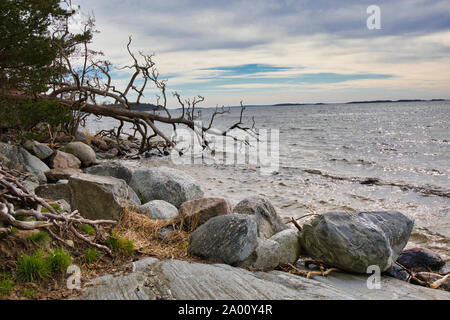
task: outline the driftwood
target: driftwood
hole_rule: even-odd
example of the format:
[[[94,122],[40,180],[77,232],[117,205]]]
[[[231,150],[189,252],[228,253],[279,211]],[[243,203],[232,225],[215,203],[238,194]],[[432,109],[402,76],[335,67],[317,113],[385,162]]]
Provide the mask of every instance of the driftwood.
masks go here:
[[[60,234],[70,231],[74,235],[90,245],[103,250],[112,255],[111,250],[106,246],[96,243],[83,234],[74,227],[76,225],[87,224],[93,226],[97,231],[99,225],[115,225],[117,222],[113,220],[92,220],[83,218],[77,210],[70,212],[59,212],[43,199],[28,191],[20,181],[22,174],[12,170],[6,169],[0,166],[0,236],[5,235],[11,232],[11,227],[23,230],[33,230],[42,228],[48,231],[52,237],[61,242],[66,243],[63,237],[52,231],[50,227],[56,227]],[[17,219],[19,217],[33,217],[37,221],[24,221]],[[15,210],[14,203],[18,204],[22,208]],[[43,208],[47,208],[45,212],[40,211]]]
[[[291,269],[291,273],[292,273],[308,278],[306,279],[310,279],[312,275],[318,275],[326,277],[327,276],[332,272],[339,272],[340,270],[336,268],[332,268],[326,269],[321,265],[319,265],[321,271],[310,271],[302,270],[298,268],[291,264],[287,264]]]

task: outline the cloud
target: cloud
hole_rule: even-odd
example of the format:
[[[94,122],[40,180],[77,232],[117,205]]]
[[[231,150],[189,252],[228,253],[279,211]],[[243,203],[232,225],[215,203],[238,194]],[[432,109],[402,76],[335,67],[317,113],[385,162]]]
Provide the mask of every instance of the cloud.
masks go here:
[[[136,52],[156,53],[155,60],[163,78],[168,78],[168,90],[177,90],[186,95],[204,93],[211,104],[239,101],[247,88],[251,103],[275,102],[282,96],[296,100],[306,98],[317,101],[339,91],[338,97],[348,92],[349,100],[383,99],[385,94],[396,92],[400,98],[420,98],[419,93],[425,96],[437,95],[449,98],[450,46],[450,2],[445,0],[377,0],[381,10],[381,30],[367,30],[366,23],[368,6],[375,3],[371,0],[348,0],[344,1],[320,0],[311,1],[301,0],[203,0],[139,1],[99,0],[95,1],[73,0],[85,11],[94,11],[100,33],[92,44],[106,53],[108,58],[120,67],[130,62],[125,47],[129,35],[133,35],[132,49]],[[120,73],[119,83],[126,84],[126,73]],[[263,91],[272,88],[270,96],[265,96]],[[154,96],[150,90],[148,96]]]

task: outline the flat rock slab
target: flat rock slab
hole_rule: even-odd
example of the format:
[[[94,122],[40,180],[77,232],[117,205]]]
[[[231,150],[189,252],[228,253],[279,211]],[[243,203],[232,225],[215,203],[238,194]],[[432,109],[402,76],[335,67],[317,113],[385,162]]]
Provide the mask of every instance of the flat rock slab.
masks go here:
[[[133,263],[134,271],[126,275],[108,275],[97,278],[90,282],[81,295],[75,298],[82,300],[153,300],[157,299],[196,300],[213,300],[217,299],[232,300],[312,300],[323,299],[327,300],[376,299],[439,299],[446,300],[450,299],[450,293],[417,286],[388,277],[382,277],[381,289],[368,289],[366,284],[367,276],[335,273],[327,277],[316,277],[309,279],[295,275],[278,271],[264,272],[251,272],[247,270],[222,264],[209,264],[193,263],[177,260],[167,260],[163,261],[153,258],[147,258]]]

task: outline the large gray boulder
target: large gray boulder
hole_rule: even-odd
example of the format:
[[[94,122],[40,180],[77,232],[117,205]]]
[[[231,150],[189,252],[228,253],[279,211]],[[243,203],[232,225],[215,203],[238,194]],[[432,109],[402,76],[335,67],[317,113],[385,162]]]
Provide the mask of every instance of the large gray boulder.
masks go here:
[[[66,145],[66,146],[62,148],[62,151],[72,154],[78,158],[81,161],[82,165],[86,167],[96,162],[96,155],[94,150],[88,145],[80,141],[74,141],[76,142],[71,142]]]
[[[258,238],[258,244],[256,248],[248,258],[242,262],[238,264],[239,267],[243,267],[255,271],[269,271],[275,269],[280,263],[280,245],[275,241],[263,238]]]
[[[14,169],[31,173],[35,175],[41,183],[47,181],[45,174],[45,172],[51,170],[48,166],[38,158],[29,153],[28,151],[23,148],[8,144],[4,143],[0,143],[0,153],[2,157],[7,159],[5,166]]]
[[[179,208],[183,202],[195,199],[202,198],[204,194],[198,182],[188,175],[181,171],[172,168],[164,167],[156,167],[154,168],[138,168],[133,172],[131,180],[129,184],[138,195],[142,202],[148,202],[152,200],[163,200],[168,202]]]
[[[132,175],[132,171],[128,168],[120,163],[112,162],[106,162],[90,167],[85,170],[85,173],[89,174],[105,176],[109,176],[124,180],[128,184],[131,180]]]
[[[48,158],[53,154],[53,150],[49,147],[46,145],[33,140],[29,140],[25,142],[24,147],[26,149],[41,160],[47,159]]]
[[[171,204],[163,200],[153,200],[142,205],[137,208],[138,212],[146,215],[152,219],[161,220],[170,219],[178,217],[178,209]]]
[[[42,184],[35,188],[35,194],[40,197],[49,200],[54,200],[54,201],[62,199],[66,200],[70,205],[72,197],[72,190],[68,183],[61,183],[55,184]]]
[[[257,225],[252,216],[246,215],[229,214],[215,217],[210,219],[205,223],[199,227],[190,235],[188,252],[207,259],[225,263],[231,265],[235,265],[247,259],[254,251],[257,247],[258,243],[257,230]]]
[[[258,196],[253,196],[245,199],[239,202],[233,209],[233,213],[243,214],[254,215],[258,226],[258,234],[260,237],[269,238],[280,231],[284,230],[289,227],[285,225],[273,206],[270,201],[265,198]]]
[[[298,259],[300,255],[300,251],[299,232],[296,230],[290,228],[279,232],[272,236],[270,239],[278,243],[280,247],[280,265],[294,264]]]
[[[383,271],[389,270],[408,241],[414,224],[413,220],[399,212],[393,211],[382,211],[380,212],[361,212],[357,213],[329,212],[322,215],[315,216],[304,224],[300,233],[300,242],[302,247],[310,257],[341,269],[357,273],[366,273],[368,266],[376,265]]]
[[[92,219],[107,219],[118,220],[123,209],[128,206],[130,207],[141,204],[139,199],[132,189],[123,180],[111,177],[100,176],[85,174],[80,174],[69,177],[69,185],[72,190],[72,199],[71,203],[72,209],[79,210],[82,216]]]

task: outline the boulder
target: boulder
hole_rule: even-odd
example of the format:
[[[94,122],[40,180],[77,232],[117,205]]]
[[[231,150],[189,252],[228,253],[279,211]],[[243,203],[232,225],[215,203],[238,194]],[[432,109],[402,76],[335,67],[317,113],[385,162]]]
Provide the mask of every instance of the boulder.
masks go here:
[[[130,169],[119,163],[113,162],[107,162],[86,168],[85,173],[104,176],[109,176],[124,180],[127,184],[131,181],[132,173]]]
[[[174,206],[166,201],[160,200],[153,200],[138,207],[138,213],[144,214],[153,219],[161,220],[166,219],[170,219],[178,217],[178,209]]]
[[[412,270],[416,272],[421,271],[428,271],[428,267],[429,268],[434,271],[438,271],[440,269],[445,265],[445,261],[438,255],[430,250],[423,248],[412,248],[403,251],[397,258],[397,262],[408,269]]]
[[[82,216],[91,219],[110,219],[115,220],[119,219],[121,213],[124,207],[128,206],[140,205],[140,201],[132,189],[128,186],[124,180],[119,179],[112,177],[99,176],[87,174],[80,174],[69,177],[69,185],[72,189],[72,198],[71,205],[73,210],[79,210]]]
[[[392,268],[391,268],[385,272],[386,275],[400,280],[409,282],[410,278],[410,276],[407,271],[400,267],[396,264],[393,264]]]
[[[216,216],[223,215],[231,214],[232,210],[232,205],[230,201],[224,198],[202,198],[185,202],[181,205],[180,210],[180,216],[184,218],[185,224],[189,230],[193,230],[204,223],[211,218]]]
[[[45,172],[51,170],[48,166],[38,158],[29,153],[28,151],[23,148],[8,144],[4,143],[0,143],[0,153],[2,157],[7,159],[4,164],[9,168],[34,174],[38,179],[41,183],[47,181],[45,174]]]
[[[49,164],[50,162],[50,166],[54,169],[67,169],[65,168],[79,169],[81,165],[81,161],[75,156],[69,153],[67,153],[59,150],[54,153],[54,154],[50,159]]]
[[[298,259],[300,255],[300,251],[299,232],[296,230],[290,228],[279,232],[272,236],[270,239],[278,243],[280,247],[280,265],[294,264]]]
[[[47,159],[48,158],[53,154],[53,150],[51,148],[44,144],[34,141],[29,140],[25,142],[24,147],[26,149],[41,160]]]
[[[75,175],[81,173],[81,169],[65,168],[55,168],[57,169],[52,169],[49,171],[45,172],[46,177],[48,182],[56,182],[60,180],[64,180],[69,178],[70,176]]]
[[[393,211],[382,211],[380,212],[361,212],[357,213],[339,212],[329,212],[321,215],[315,216],[305,223],[300,234],[300,244],[309,256],[326,264],[355,273],[366,273],[368,267],[375,264],[383,271],[390,269],[408,241],[414,224],[413,220],[399,212]]]
[[[91,147],[84,143],[79,141],[74,141],[76,142],[71,142],[67,144],[63,149],[62,147],[62,151],[72,154],[78,158],[81,161],[82,165],[86,167],[96,162],[96,155],[94,151]]]
[[[179,208],[183,202],[203,197],[203,192],[199,184],[190,176],[179,170],[166,167],[157,167],[155,168],[138,168],[133,172],[131,180],[129,184],[138,195],[142,202],[148,202],[152,200],[163,200],[168,202]]]
[[[246,268],[255,271],[267,271],[275,269],[280,263],[280,245],[275,241],[263,238],[258,238],[258,243],[256,248],[248,258],[237,265],[240,267]]]
[[[241,201],[233,208],[233,213],[254,215],[258,226],[258,234],[260,237],[269,238],[280,231],[284,230],[289,227],[285,225],[273,206],[270,201],[265,198],[257,196],[253,196],[245,199]]]
[[[91,140],[91,144],[99,149],[103,151],[105,151],[109,150],[108,144],[104,141],[100,139],[96,138],[92,138]]]
[[[210,260],[221,262],[232,265],[235,265],[245,260],[251,255],[258,245],[257,229],[257,225],[253,217],[248,215],[241,215],[231,214],[212,218],[195,230],[190,236],[189,241],[188,252]]]
[[[70,186],[66,183],[60,183],[56,184],[43,184],[38,186],[35,190],[35,194],[40,197],[49,200],[54,200],[54,201],[62,199],[66,200],[70,205],[72,197],[72,191]]]

